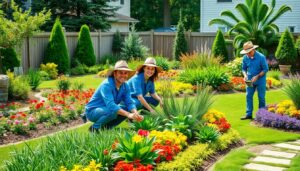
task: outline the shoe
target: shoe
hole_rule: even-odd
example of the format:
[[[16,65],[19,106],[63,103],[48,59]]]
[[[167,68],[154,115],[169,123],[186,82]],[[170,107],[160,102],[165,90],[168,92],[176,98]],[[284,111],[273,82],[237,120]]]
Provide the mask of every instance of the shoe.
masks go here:
[[[99,129],[95,128],[92,126],[90,126],[89,129],[90,132],[93,133],[99,133]]]
[[[80,116],[85,124],[87,122],[87,118],[85,113],[81,113],[83,114],[80,114]]]
[[[251,116],[246,116],[239,118],[242,120],[247,120],[248,119],[253,120],[253,117]]]

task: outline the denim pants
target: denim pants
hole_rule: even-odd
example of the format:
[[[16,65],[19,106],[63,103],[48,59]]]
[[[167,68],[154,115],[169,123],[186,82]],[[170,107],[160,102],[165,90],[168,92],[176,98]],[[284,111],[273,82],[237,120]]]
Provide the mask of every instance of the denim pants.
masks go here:
[[[257,89],[258,95],[259,104],[259,108],[261,108],[265,107],[266,103],[265,101],[266,87],[266,83],[261,83],[263,84],[254,85],[251,87],[247,86],[246,91],[246,99],[247,103],[246,116],[248,117],[252,117],[253,107],[253,96],[255,92],[256,88]]]
[[[148,104],[155,106],[157,106],[159,103],[159,101],[158,101],[152,97],[150,96],[144,96],[144,98]],[[131,98],[134,100],[137,110],[143,109],[147,110],[141,103],[137,98],[133,97]]]
[[[88,119],[89,120],[93,122],[94,122],[93,127],[97,129],[102,128],[104,127],[109,129],[114,127],[115,126],[116,126],[126,119],[126,117],[118,114],[116,113],[112,113],[108,108],[104,107],[98,107],[100,108],[95,108],[89,111],[86,111],[86,115]],[[128,110],[124,105],[120,105],[120,107],[124,110],[128,111]]]

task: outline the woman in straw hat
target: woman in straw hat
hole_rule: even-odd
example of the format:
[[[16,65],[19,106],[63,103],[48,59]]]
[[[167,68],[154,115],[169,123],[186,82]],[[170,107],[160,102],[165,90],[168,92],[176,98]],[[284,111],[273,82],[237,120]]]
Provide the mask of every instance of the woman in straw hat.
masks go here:
[[[266,74],[268,71],[268,67],[265,56],[257,51],[255,49],[259,46],[253,44],[251,41],[249,41],[243,44],[243,50],[239,53],[244,55],[242,63],[242,72],[244,76],[244,80],[247,82],[246,95],[247,107],[245,116],[240,119],[242,120],[249,119],[253,119],[252,115],[253,109],[253,96],[256,89],[257,89],[259,102],[259,108],[261,108],[265,107],[266,81]]]
[[[129,79],[128,83],[131,91],[131,95],[133,99],[138,110],[143,108],[151,112],[152,114],[155,110],[150,105],[157,106],[159,103],[162,107],[163,103],[162,100],[157,94],[155,91],[155,87],[154,82],[158,76],[158,73],[162,71],[162,68],[156,65],[156,61],[153,57],[148,57],[143,64],[137,67],[136,71],[137,71],[136,75]],[[150,96],[146,96],[149,92]]]
[[[85,107],[85,110],[87,118],[94,123],[89,129],[92,132],[98,132],[101,127],[111,128],[117,125],[127,118],[139,121],[144,118],[140,115],[139,115],[136,109],[134,102],[131,97],[130,92],[129,86],[126,82],[129,76],[134,74],[134,71],[128,68],[126,61],[121,60],[116,63],[113,69],[109,70],[108,74],[108,78],[104,80],[94,93],[89,102]],[[124,106],[119,104],[124,103]]]

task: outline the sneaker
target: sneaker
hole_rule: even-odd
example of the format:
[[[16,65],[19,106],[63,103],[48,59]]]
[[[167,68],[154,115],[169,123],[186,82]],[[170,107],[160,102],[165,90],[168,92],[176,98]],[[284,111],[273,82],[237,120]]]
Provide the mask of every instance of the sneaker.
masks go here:
[[[99,129],[95,128],[92,126],[90,126],[89,129],[90,132],[93,133],[99,133]]]
[[[83,114],[80,114],[80,116],[85,124],[87,122],[87,118],[85,113],[81,113]]]

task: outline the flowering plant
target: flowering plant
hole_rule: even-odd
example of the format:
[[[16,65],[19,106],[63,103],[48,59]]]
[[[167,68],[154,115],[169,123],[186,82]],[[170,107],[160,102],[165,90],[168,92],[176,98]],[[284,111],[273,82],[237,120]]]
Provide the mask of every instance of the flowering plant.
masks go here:
[[[174,131],[165,130],[163,131],[158,131],[154,130],[150,132],[149,137],[155,137],[155,143],[156,143],[164,145],[170,144],[179,145],[177,146],[181,149],[187,145],[187,136],[186,136],[180,132]]]
[[[172,93],[173,94],[178,95],[183,93],[187,94],[191,94],[194,93],[193,87],[194,86],[188,83],[186,83],[175,81],[158,81],[154,83],[156,84],[155,85],[156,91],[159,94],[163,94],[163,93],[166,89],[170,89]]]
[[[226,120],[225,115],[225,114],[216,110],[212,109],[211,109],[203,116],[203,120],[207,122],[207,125],[211,127],[216,128],[221,132],[226,132],[231,127],[230,123]]]
[[[178,75],[178,71],[176,70],[170,70],[168,71],[164,71],[160,72],[158,76],[160,80],[161,79],[175,79]]]
[[[300,120],[300,110],[297,110],[297,109],[292,100],[285,100],[277,104],[268,105],[267,108],[268,111],[271,112],[278,114],[284,115],[282,114],[284,114],[288,115],[292,117],[299,118]]]
[[[95,160],[94,160],[90,161],[90,162],[88,166],[76,165],[75,164],[71,170],[68,170],[66,167],[62,166],[60,167],[60,171],[98,171],[102,168],[102,164],[100,163],[97,164]]]
[[[116,166],[114,167],[114,171],[151,171],[153,170],[153,166],[150,164],[144,165],[140,163],[140,160],[136,160],[132,162],[121,161],[117,162]]]
[[[159,155],[155,161],[157,163],[161,162],[162,161],[169,161],[173,159],[175,155],[177,155],[181,150],[178,144],[172,144],[172,142],[167,140],[166,142],[165,140],[165,144],[155,143],[154,144],[153,150],[157,150],[159,151]]]

